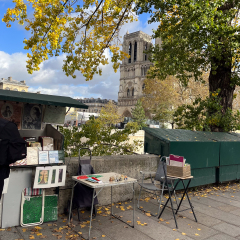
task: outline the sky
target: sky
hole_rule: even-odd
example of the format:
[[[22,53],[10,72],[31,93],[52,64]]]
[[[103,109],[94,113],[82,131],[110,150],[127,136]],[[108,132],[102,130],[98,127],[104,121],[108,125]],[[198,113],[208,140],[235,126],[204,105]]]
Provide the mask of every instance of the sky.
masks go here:
[[[85,81],[85,79],[80,72],[76,72],[77,78],[67,77],[62,70],[64,55],[52,58],[50,58],[42,64],[40,66],[40,70],[29,75],[26,69],[27,52],[24,48],[24,44],[23,42],[24,38],[29,38],[30,33],[25,30],[24,27],[16,23],[13,23],[11,28],[7,28],[4,22],[0,21],[0,28],[1,32],[0,37],[0,78],[7,78],[11,76],[14,80],[20,81],[25,80],[30,92],[35,92],[39,91],[44,94],[67,96],[74,98],[94,98],[111,99],[117,101],[118,95],[120,74],[119,70],[115,74],[111,64],[105,65],[102,69],[103,71],[102,76],[95,75],[91,81]],[[156,29],[157,24],[148,25],[148,15],[146,14],[138,16],[138,21],[124,25],[121,29],[120,33],[121,37],[125,35],[128,30],[131,33],[140,30],[148,34],[152,35],[152,29]],[[0,18],[2,19],[7,9],[12,7],[13,5],[12,1],[8,0],[0,0]],[[110,56],[109,52],[106,53]]]

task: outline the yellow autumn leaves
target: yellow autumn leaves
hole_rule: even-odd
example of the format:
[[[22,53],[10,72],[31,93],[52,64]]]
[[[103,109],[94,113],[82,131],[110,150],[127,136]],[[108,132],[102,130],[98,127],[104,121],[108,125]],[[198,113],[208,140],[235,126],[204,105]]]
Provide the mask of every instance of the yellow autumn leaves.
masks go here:
[[[54,0],[50,1],[40,0],[15,0],[15,8],[8,9],[2,20],[7,27],[11,27],[11,22],[18,21],[18,24],[25,24],[25,30],[31,32],[31,37],[24,40],[26,50],[30,49],[32,53],[28,55],[27,68],[29,73],[39,70],[39,65],[50,57],[57,56],[61,53],[66,53],[66,59],[64,60],[63,69],[68,76],[76,77],[74,71],[81,71],[87,80],[91,80],[95,74],[101,75],[102,71],[100,66],[109,63],[110,57],[116,72],[122,59],[129,56],[120,50],[120,40],[118,34],[121,27],[124,23],[137,20],[132,11],[132,6],[135,0],[119,0],[116,5],[116,0],[105,0],[101,1],[89,0],[83,0],[83,6],[79,6],[76,2],[70,6],[69,1]],[[33,18],[28,15],[27,8],[33,9]],[[106,56],[105,49],[109,49],[111,52],[110,56]]]

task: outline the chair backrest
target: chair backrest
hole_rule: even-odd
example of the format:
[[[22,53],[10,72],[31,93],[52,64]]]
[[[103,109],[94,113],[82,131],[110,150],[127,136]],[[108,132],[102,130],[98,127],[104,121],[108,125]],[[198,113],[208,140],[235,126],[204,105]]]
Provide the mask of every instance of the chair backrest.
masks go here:
[[[158,181],[162,182],[166,182],[165,173],[167,173],[166,161],[165,163],[162,158],[161,158],[159,162],[159,163],[155,177],[155,180]],[[172,183],[172,181],[167,179],[167,183],[170,184]]]

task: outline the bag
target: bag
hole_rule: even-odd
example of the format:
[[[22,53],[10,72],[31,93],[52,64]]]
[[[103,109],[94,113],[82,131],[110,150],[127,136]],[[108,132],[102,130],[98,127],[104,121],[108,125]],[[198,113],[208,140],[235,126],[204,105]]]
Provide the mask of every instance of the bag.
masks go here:
[[[21,137],[18,130],[16,125],[13,123],[7,120],[0,118],[0,165],[8,165],[22,159],[26,158],[26,148],[27,144]]]

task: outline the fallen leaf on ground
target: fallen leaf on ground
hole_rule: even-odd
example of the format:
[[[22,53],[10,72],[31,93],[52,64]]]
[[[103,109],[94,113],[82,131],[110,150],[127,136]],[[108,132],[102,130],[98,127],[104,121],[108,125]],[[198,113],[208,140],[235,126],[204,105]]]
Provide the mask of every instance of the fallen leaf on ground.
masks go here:
[[[145,213],[145,215],[150,217],[152,215],[149,213]]]
[[[106,237],[106,235],[102,235],[102,237]]]
[[[35,239],[35,238],[32,234],[31,236],[30,234],[29,239]]]
[[[201,236],[199,234],[195,233],[196,236]]]
[[[182,235],[186,235],[186,233],[182,232]]]

